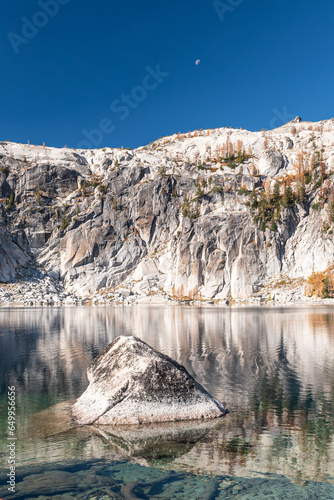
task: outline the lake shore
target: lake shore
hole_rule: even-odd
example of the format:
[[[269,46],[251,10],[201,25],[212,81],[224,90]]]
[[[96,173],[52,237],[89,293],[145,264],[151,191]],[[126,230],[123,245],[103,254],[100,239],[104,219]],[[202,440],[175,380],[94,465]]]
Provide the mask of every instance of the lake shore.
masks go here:
[[[288,288],[279,288],[267,287],[252,296],[238,299],[228,298],[211,299],[201,298],[200,300],[187,297],[173,297],[162,291],[153,289],[144,294],[132,291],[131,286],[125,287],[121,286],[113,289],[107,289],[103,288],[88,296],[84,297],[66,290],[61,284],[50,278],[43,279],[35,278],[28,281],[5,284],[0,284],[0,307],[23,307],[58,306],[71,306],[125,305],[168,305],[173,306],[178,305],[201,306],[239,306],[243,305],[250,306],[310,305],[315,306],[334,305],[334,298],[322,298],[315,296],[305,296],[303,286]]]

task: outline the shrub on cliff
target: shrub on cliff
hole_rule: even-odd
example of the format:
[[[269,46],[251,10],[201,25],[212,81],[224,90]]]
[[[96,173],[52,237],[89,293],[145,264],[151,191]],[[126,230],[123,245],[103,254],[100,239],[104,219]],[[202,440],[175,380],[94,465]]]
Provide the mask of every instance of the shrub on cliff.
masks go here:
[[[325,272],[313,272],[307,281],[306,293],[320,298],[327,298],[334,297],[334,277],[331,271],[327,271]]]

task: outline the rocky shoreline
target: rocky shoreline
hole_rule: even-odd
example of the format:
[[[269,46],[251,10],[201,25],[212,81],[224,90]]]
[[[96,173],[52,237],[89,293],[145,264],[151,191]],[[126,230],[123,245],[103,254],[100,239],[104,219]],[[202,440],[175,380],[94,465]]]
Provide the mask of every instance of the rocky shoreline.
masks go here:
[[[196,306],[253,306],[310,305],[315,306],[334,305],[334,298],[323,299],[315,296],[306,296],[302,287],[295,289],[274,289],[270,291],[266,290],[244,299],[202,300],[177,299],[161,291],[152,291],[148,294],[140,294],[125,286],[121,286],[115,289],[102,289],[97,291],[89,296],[84,297],[68,292],[62,285],[46,275],[46,278],[32,278],[27,281],[20,281],[7,284],[0,284],[0,307],[78,306],[121,305],[127,306],[136,305],[150,305],[173,306],[181,305]]]

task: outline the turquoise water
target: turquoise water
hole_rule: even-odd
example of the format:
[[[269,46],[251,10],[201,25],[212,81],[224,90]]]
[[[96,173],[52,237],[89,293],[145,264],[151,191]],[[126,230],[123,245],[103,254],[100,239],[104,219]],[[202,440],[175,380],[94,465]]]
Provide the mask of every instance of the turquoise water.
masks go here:
[[[0,457],[2,466],[0,498],[49,499],[167,498],[207,499],[222,498],[334,498],[334,313],[332,308],[182,308],[141,307],[89,308],[0,309],[1,384],[0,389],[1,428]],[[78,397],[87,386],[86,369],[92,359],[118,335],[135,335],[185,365],[188,371],[218,399],[225,402],[230,412],[226,417],[215,421],[177,425],[141,426],[137,428],[97,431],[91,428],[73,430],[56,427],[49,414],[39,413],[52,405]],[[7,432],[7,386],[15,386],[17,418],[16,474],[16,492],[12,494],[6,490]]]

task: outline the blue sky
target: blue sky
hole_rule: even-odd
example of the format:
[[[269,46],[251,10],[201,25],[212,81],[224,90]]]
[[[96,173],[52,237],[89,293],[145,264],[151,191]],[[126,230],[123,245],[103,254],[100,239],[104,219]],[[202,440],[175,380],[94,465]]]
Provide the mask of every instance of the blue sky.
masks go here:
[[[228,126],[259,130],[281,125],[298,114],[305,120],[315,121],[334,117],[333,105],[334,71],[332,60],[334,36],[334,4],[332,0],[317,2],[306,0],[203,0],[159,2],[155,1],[71,0],[3,0],[0,24],[1,94],[0,139],[27,143],[74,147],[137,147],[160,137],[180,131]]]

